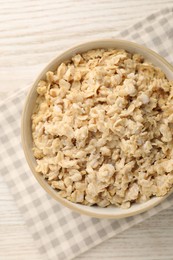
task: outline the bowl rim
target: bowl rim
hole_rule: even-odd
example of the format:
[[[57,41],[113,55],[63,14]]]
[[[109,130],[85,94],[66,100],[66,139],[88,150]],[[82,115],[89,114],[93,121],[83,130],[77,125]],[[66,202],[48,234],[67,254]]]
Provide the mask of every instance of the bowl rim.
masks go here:
[[[41,79],[43,71],[48,71],[51,66],[55,63],[63,56],[67,53],[72,52],[73,50],[88,44],[105,43],[109,42],[121,44],[122,43],[132,45],[130,46],[135,47],[139,50],[142,50],[143,52],[148,53],[153,56],[167,67],[173,72],[173,66],[164,58],[154,51],[144,46],[134,42],[122,39],[107,39],[99,39],[82,42],[71,47],[61,52],[54,58],[49,61],[35,78],[32,83],[28,91],[24,104],[22,112],[21,121],[21,140],[22,146],[27,163],[32,173],[38,182],[47,193],[57,201],[64,206],[72,210],[81,214],[96,218],[118,219],[133,216],[149,210],[159,204],[169,196],[173,191],[167,192],[169,193],[162,197],[155,197],[154,201],[151,199],[143,203],[139,204],[140,208],[139,209],[129,210],[133,208],[131,208],[124,211],[124,213],[106,213],[106,209],[104,214],[102,213],[91,212],[86,210],[86,208],[82,209],[77,206],[78,204],[69,201],[59,196],[57,192],[52,189],[48,183],[46,184],[45,180],[38,175],[35,170],[30,156],[31,153],[28,147],[27,142],[25,136],[24,126],[27,115],[26,111],[27,111],[29,101],[32,95],[36,88],[36,82]]]

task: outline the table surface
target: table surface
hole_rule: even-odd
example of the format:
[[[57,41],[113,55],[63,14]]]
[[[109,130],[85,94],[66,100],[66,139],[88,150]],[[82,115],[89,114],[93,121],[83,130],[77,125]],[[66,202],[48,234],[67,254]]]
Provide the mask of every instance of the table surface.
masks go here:
[[[18,89],[28,86],[37,74],[54,55],[72,44],[93,38],[102,37],[108,32],[115,34],[148,15],[162,8],[173,5],[173,1],[152,0],[119,0],[115,1],[97,0],[69,0],[65,1],[61,0],[55,1],[41,0],[8,0],[6,1],[0,0],[0,96],[2,100]],[[172,245],[173,237],[173,207],[107,241],[83,254],[76,258],[77,260],[88,259],[94,260],[99,259],[105,260],[109,259],[120,260],[173,260],[173,249]],[[8,188],[0,175],[0,259],[5,260],[40,260],[41,258],[32,238],[16,205],[12,197]]]

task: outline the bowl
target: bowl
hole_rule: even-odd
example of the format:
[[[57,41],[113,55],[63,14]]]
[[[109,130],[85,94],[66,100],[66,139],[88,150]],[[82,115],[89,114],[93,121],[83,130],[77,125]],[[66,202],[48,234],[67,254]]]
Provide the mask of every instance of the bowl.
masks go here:
[[[173,79],[173,67],[163,58],[159,55],[153,51],[145,47],[129,41],[116,39],[104,39],[102,40],[97,40],[83,43],[73,47],[65,51],[56,57],[50,62],[48,64],[37,77],[29,91],[25,103],[23,110],[22,116],[21,129],[21,136],[22,144],[26,159],[29,166],[32,172],[39,183],[45,190],[45,191],[60,203],[65,206],[79,213],[91,216],[97,218],[115,218],[113,219],[123,218],[135,215],[143,212],[148,210],[153,207],[162,202],[171,192],[169,192],[166,196],[162,197],[154,197],[147,201],[143,203],[139,204],[134,204],[128,209],[124,209],[112,206],[105,208],[94,206],[87,206],[73,203],[59,196],[57,191],[53,189],[43,177],[41,174],[36,173],[35,169],[36,163],[32,150],[32,142],[31,121],[31,117],[36,100],[37,96],[36,88],[38,83],[41,79],[45,80],[45,75],[48,70],[55,70],[60,63],[71,58],[74,54],[82,53],[92,49],[101,48],[113,48],[124,49],[132,53],[138,53],[143,55],[146,59],[150,61],[156,66],[160,68],[166,75],[168,79]]]

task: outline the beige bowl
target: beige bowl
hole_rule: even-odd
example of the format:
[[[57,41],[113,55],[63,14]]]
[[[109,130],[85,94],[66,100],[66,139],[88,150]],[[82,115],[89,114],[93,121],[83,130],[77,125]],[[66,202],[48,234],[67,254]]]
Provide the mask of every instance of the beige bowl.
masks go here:
[[[106,208],[102,208],[95,206],[91,207],[73,203],[59,196],[57,191],[54,190],[41,175],[35,172],[36,161],[33,155],[32,148],[31,120],[31,117],[37,96],[36,88],[39,81],[45,78],[45,75],[48,70],[55,70],[60,63],[70,58],[75,54],[85,52],[92,49],[99,48],[115,48],[124,49],[130,52],[142,54],[146,59],[150,61],[155,65],[162,69],[162,70],[166,75],[168,79],[173,79],[173,67],[164,59],[156,53],[144,47],[132,42],[121,40],[106,39],[104,40],[98,40],[84,43],[71,48],[59,55],[48,64],[45,68],[38,76],[34,82],[28,94],[23,111],[22,117],[21,134],[23,149],[29,166],[32,172],[40,184],[45,190],[49,194],[60,203],[69,208],[82,214],[88,215],[92,217],[101,218],[122,218],[132,216],[148,210],[163,201],[168,195],[163,197],[154,197],[147,201],[141,204],[136,204],[132,205],[130,209],[123,209],[116,207],[111,206]]]

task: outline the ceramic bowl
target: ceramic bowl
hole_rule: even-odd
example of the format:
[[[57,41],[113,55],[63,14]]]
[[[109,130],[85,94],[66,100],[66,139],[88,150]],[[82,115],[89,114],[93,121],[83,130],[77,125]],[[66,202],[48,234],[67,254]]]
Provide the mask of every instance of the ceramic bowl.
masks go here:
[[[88,215],[92,217],[101,218],[122,218],[132,216],[148,210],[153,207],[162,202],[170,193],[166,196],[162,197],[154,197],[146,202],[139,204],[134,204],[128,209],[124,209],[112,206],[105,208],[94,206],[87,206],[73,203],[59,196],[57,191],[52,188],[42,176],[42,175],[35,172],[36,161],[33,155],[32,148],[31,118],[32,112],[35,105],[36,100],[37,96],[36,88],[38,83],[41,79],[45,80],[45,75],[47,71],[56,69],[60,63],[70,58],[76,54],[85,52],[92,49],[101,48],[113,48],[124,49],[132,53],[138,53],[143,55],[147,60],[151,61],[154,65],[159,67],[166,75],[168,79],[173,79],[173,68],[166,60],[156,53],[149,49],[141,45],[131,42],[123,40],[113,39],[106,39],[102,40],[97,40],[84,43],[80,44],[69,49],[65,51],[53,59],[42,71],[37,77],[29,91],[26,100],[23,110],[22,119],[21,130],[21,134],[22,144],[26,159],[30,168],[40,185],[44,188],[46,192],[63,205],[73,210],[82,214]]]

